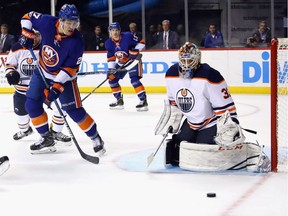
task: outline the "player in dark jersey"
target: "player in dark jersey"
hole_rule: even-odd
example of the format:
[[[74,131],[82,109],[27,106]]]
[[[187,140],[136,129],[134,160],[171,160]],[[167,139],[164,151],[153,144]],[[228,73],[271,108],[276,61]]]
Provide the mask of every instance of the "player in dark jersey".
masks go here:
[[[14,111],[17,117],[17,123],[20,131],[16,133],[12,136],[14,140],[19,140],[33,133],[33,129],[30,125],[30,118],[25,108],[26,94],[30,80],[37,63],[37,61],[32,58],[30,51],[22,47],[20,43],[15,43],[12,47],[7,57],[7,60],[5,66],[5,75],[9,84],[14,86],[15,90],[13,97],[13,101]],[[55,139],[66,144],[67,145],[71,145],[71,138],[61,132],[64,126],[64,119],[59,113],[56,107],[53,102],[52,106],[53,108],[53,113],[51,126],[51,130]],[[35,31],[36,36],[34,40],[33,49],[34,54],[38,55],[39,50],[39,46],[41,42],[41,36],[39,32]]]
[[[107,54],[108,68],[112,70],[119,68],[129,61],[131,61],[136,58],[141,50],[145,47],[144,40],[133,35],[129,32],[121,32],[121,28],[119,23],[115,22],[109,25],[109,30],[110,38],[105,41],[105,46],[107,50]],[[144,87],[140,80],[143,76],[142,69],[142,63],[140,60],[139,64],[134,67],[129,71],[128,71],[131,83],[134,88],[137,95],[141,102],[136,106],[137,111],[148,111],[148,106],[146,92]],[[124,78],[127,72],[118,72],[113,74],[108,74],[109,80],[109,84],[111,88],[113,94],[117,101],[109,105],[111,109],[123,109],[124,105],[123,96],[119,80]]]
[[[26,14],[21,18],[22,35],[19,41],[25,48],[32,48],[33,40],[35,36],[31,28],[33,28],[39,31],[42,37],[42,41],[39,50],[39,61],[38,65],[41,70],[42,74],[36,69],[33,74],[32,78],[29,85],[29,89],[26,94],[27,99],[25,106],[34,126],[41,136],[39,141],[30,146],[32,153],[39,153],[50,151],[56,151],[55,144],[52,133],[49,131],[48,118],[47,114],[43,108],[43,102],[49,103],[59,98],[63,109],[80,127],[92,141],[94,151],[100,156],[105,153],[104,144],[97,130],[96,123],[86,111],[82,105],[77,82],[77,74],[81,62],[84,49],[82,37],[81,33],[76,29],[79,24],[79,14],[77,9],[74,5],[64,4],[59,11],[59,18],[52,16],[35,12],[33,11]],[[50,86],[49,91],[45,85],[43,78]]]

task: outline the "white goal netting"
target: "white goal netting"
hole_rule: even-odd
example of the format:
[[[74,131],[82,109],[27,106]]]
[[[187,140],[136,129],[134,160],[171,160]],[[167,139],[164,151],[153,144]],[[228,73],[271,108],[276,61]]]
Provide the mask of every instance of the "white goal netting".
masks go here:
[[[278,161],[277,168],[279,172],[287,172],[288,170],[288,124],[288,73],[288,38],[279,38],[277,48],[277,58],[276,56],[277,64],[277,91],[276,114],[276,136],[278,145],[277,148]],[[273,70],[270,71],[273,73]]]

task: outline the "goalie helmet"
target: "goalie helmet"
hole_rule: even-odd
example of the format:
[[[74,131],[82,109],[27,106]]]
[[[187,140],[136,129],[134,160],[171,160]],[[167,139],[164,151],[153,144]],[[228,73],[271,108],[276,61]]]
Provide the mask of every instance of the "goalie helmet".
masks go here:
[[[79,20],[80,20],[78,11],[75,5],[73,4],[64,4],[61,8],[59,12],[59,18],[63,20],[71,20],[79,22]]]
[[[181,46],[178,52],[179,64],[182,70],[181,72],[184,76],[186,74],[191,77],[193,74],[193,70],[195,70],[198,66],[200,64],[201,58],[201,53],[197,46],[194,44],[190,42],[186,42],[185,44]]]

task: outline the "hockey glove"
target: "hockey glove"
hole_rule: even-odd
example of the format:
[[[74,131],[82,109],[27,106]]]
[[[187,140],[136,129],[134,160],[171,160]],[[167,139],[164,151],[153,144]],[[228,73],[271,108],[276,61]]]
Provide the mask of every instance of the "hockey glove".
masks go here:
[[[36,36],[33,30],[30,30],[24,27],[22,29],[22,35],[20,36],[19,43],[24,47],[28,49],[32,49],[33,47],[34,40],[36,37]]]
[[[46,102],[50,103],[58,98],[60,95],[64,90],[64,88],[62,84],[60,83],[54,83],[51,88],[50,90],[46,89],[45,88],[44,93],[46,97]]]
[[[9,84],[10,85],[14,85],[19,84],[20,79],[20,75],[17,71],[13,70],[15,71],[12,71],[6,74],[5,77],[6,77]]]
[[[132,59],[136,59],[139,53],[139,50],[134,48],[133,47],[130,51],[129,49],[129,58]]]

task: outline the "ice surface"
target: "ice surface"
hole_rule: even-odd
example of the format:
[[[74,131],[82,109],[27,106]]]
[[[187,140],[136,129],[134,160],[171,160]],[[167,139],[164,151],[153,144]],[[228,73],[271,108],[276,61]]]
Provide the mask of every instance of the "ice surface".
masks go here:
[[[135,108],[138,100],[135,94],[124,94],[125,109],[119,111],[109,110],[108,105],[114,100],[111,94],[98,94],[90,95],[83,103],[87,111],[95,119],[100,134],[105,142],[107,155],[100,159],[100,164],[96,165],[83,160],[74,145],[66,146],[57,144],[57,153],[41,155],[30,155],[29,146],[40,137],[36,133],[17,142],[12,139],[13,134],[18,131],[12,104],[13,98],[10,94],[0,94],[0,132],[1,136],[0,147],[0,156],[9,155],[11,167],[0,179],[0,216],[14,216],[18,215],[37,216],[65,215],[134,216],[151,215],[178,216],[257,216],[288,216],[288,178],[287,173],[252,174],[248,173],[205,173],[185,172],[177,170],[166,171],[162,165],[163,149],[161,148],[149,168],[146,168],[146,158],[157,149],[162,137],[154,135],[154,129],[162,112],[165,94],[148,94],[149,111],[138,113]],[[238,109],[239,119],[242,127],[255,130],[259,133],[255,135],[245,133],[247,139],[257,140],[261,145],[270,146],[270,100],[268,95],[233,95]],[[89,154],[93,154],[92,145],[90,141],[74,122],[68,118],[69,123],[83,151]],[[216,192],[217,198],[211,198],[205,196],[209,192]],[[63,132],[68,134],[65,127]]]

